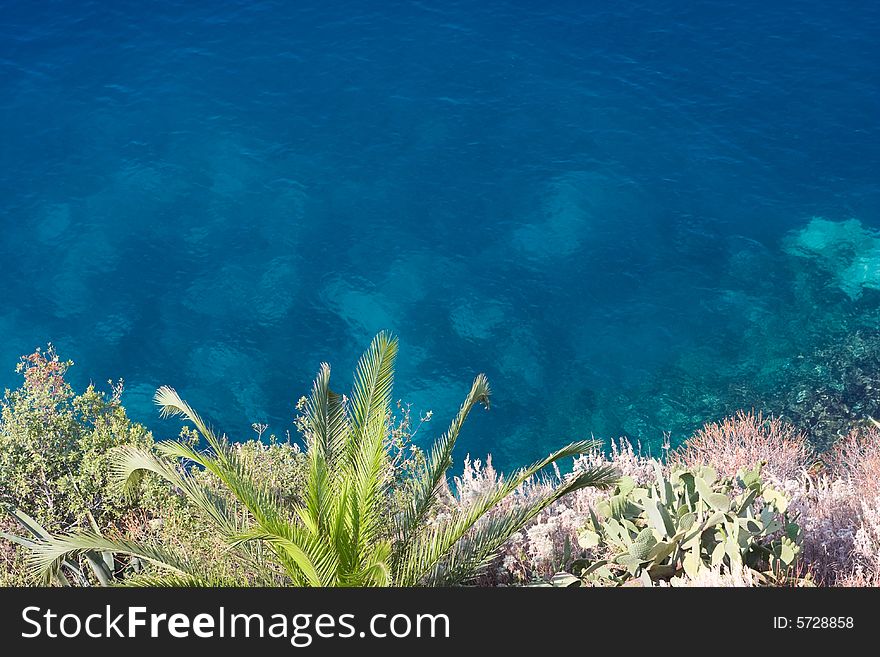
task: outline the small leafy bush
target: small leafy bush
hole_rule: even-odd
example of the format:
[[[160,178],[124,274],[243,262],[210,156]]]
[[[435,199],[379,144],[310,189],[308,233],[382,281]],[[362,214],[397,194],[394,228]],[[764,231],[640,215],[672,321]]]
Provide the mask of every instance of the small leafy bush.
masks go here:
[[[73,362],[60,359],[51,345],[22,358],[16,368],[24,381],[18,389],[6,391],[0,400],[0,531],[13,532],[21,528],[16,516],[3,509],[14,509],[48,532],[68,531],[78,527],[92,527],[96,523],[112,531],[138,507],[135,503],[124,499],[121,488],[112,484],[110,473],[111,451],[121,445],[149,445],[153,441],[145,427],[130,420],[120,402],[121,384],[114,385],[109,393],[101,392],[91,385],[78,395],[65,378]],[[0,547],[0,585],[22,585],[30,582],[20,546],[3,541]]]
[[[64,377],[73,362],[61,360],[51,346],[46,350],[39,350],[21,359],[17,369],[25,381],[19,389],[6,392],[0,403],[0,500],[21,509],[51,530],[85,524],[90,514],[101,524],[116,522],[130,507],[123,499],[121,489],[110,487],[110,451],[120,445],[148,445],[151,441],[145,427],[129,420],[120,402],[121,386],[115,387],[109,395],[90,386],[81,394],[76,394]]]
[[[656,475],[654,484],[639,487],[630,477],[619,480],[613,495],[600,502],[579,537],[581,548],[603,557],[595,560],[581,559],[572,564],[572,572],[586,582],[596,584],[622,584],[637,577],[646,585],[684,575],[695,580],[703,569],[720,569],[730,572],[752,569],[768,580],[792,572],[800,550],[801,532],[797,523],[789,517],[786,497],[761,479],[761,465],[740,471],[735,478],[720,479],[711,467],[675,468],[666,476],[659,463],[655,462]]]

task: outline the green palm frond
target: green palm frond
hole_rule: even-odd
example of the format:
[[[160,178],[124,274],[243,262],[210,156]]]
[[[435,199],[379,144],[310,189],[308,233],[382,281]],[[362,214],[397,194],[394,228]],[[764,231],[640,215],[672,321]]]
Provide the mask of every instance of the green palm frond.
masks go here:
[[[161,386],[154,395],[154,403],[160,407],[160,415],[163,419],[173,417],[182,417],[188,420],[195,426],[205,439],[211,442],[211,438],[216,441],[216,437],[214,433],[207,425],[197,412],[196,413],[188,403],[181,399],[176,390],[168,386]]]
[[[0,538],[4,539],[27,549],[32,549],[36,545],[36,541],[20,536],[3,531],[0,531]]]
[[[239,520],[228,507],[225,501],[189,474],[177,468],[173,463],[159,457],[150,450],[131,446],[125,446],[117,449],[111,464],[113,476],[124,484],[129,495],[133,493],[144,472],[151,472],[159,476],[181,493],[201,512],[211,519],[222,534],[231,535],[237,533],[243,529]],[[161,454],[172,455],[180,453],[188,446],[176,442],[165,441],[157,444],[156,449]]]
[[[162,441],[155,445],[156,454],[149,450],[130,446],[121,447],[117,450],[111,463],[113,477],[124,483],[127,490],[131,495],[144,472],[152,472],[163,479],[184,496],[196,511],[212,522],[214,530],[223,541],[248,529],[245,519],[227,504],[226,500],[211,490],[207,485],[176,465],[169,458],[177,458],[187,461],[202,464],[206,457],[192,449],[189,445],[172,441]],[[242,547],[238,555],[244,562],[260,571],[263,561],[261,551],[254,546],[247,545]]]
[[[19,508],[6,504],[1,504],[0,510],[12,517],[17,524],[27,532],[37,539],[42,539],[49,536],[49,532],[36,520]],[[8,540],[14,540],[11,536]]]
[[[330,390],[330,366],[326,363],[322,363],[306,406],[305,416],[306,420],[308,449],[317,451],[325,462],[332,465],[343,452],[350,433],[349,421],[343,397]]]
[[[393,584],[393,577],[389,563],[392,555],[392,545],[390,541],[381,541],[373,546],[373,550],[368,555],[364,562],[364,566],[362,576],[359,580],[367,583],[372,586],[385,587]],[[358,586],[358,579],[353,584]]]
[[[598,467],[567,477],[560,485],[538,498],[527,503],[521,503],[502,513],[489,513],[487,518],[478,522],[473,530],[457,541],[447,557],[424,575],[421,584],[434,586],[449,586],[468,581],[490,564],[503,546],[511,537],[522,529],[542,511],[566,495],[587,487],[608,487],[618,480],[619,476],[612,467]]]
[[[423,471],[415,482],[412,499],[399,518],[397,524],[397,533],[400,540],[399,549],[403,550],[408,546],[417,528],[421,525],[435,503],[442,484],[445,480],[446,473],[452,463],[452,452],[461,429],[471,410],[479,402],[488,409],[491,390],[485,374],[480,374],[475,378],[470,391],[446,433],[434,444]]]
[[[31,538],[21,536],[5,532],[0,532],[0,537],[20,546],[32,552],[41,541],[45,541],[51,538],[51,534],[35,519],[20,509],[9,505],[0,505],[0,509],[9,515]],[[85,575],[76,563],[68,559],[60,562],[50,572],[38,574],[39,578],[46,583],[53,581],[60,586],[66,587],[71,585],[64,573],[65,571],[73,577],[78,583],[85,583]]]
[[[130,556],[149,562],[161,568],[180,575],[194,575],[188,562],[183,558],[173,552],[155,544],[138,542],[127,539],[108,539],[92,532],[82,532],[74,534],[55,536],[36,542],[29,554],[29,561],[34,573],[48,583],[66,560],[74,560],[89,553],[93,554],[107,551]]]
[[[347,552],[352,559],[351,564],[355,572],[364,572],[373,567],[375,544],[379,540],[383,525],[381,515],[384,510],[385,492],[388,483],[385,472],[388,461],[388,420],[392,398],[394,364],[398,347],[398,340],[386,331],[378,334],[360,360],[356,370],[351,406],[351,430],[347,450],[347,461],[340,470],[351,482],[345,507],[348,511],[348,525]]]
[[[330,585],[332,568],[332,555],[325,551],[317,560],[310,552],[314,552],[314,545],[304,547],[296,541],[287,536],[255,529],[249,532],[231,538],[231,545],[240,545],[252,541],[262,541],[271,545],[279,552],[283,552],[296,565],[296,569],[289,573],[293,579],[296,585],[305,585],[318,587]]]
[[[417,585],[437,569],[459,541],[494,507],[518,489],[523,483],[560,459],[590,452],[600,446],[597,441],[588,440],[572,443],[529,466],[521,469],[481,495],[466,508],[456,510],[450,519],[417,535],[411,542],[411,547],[399,556],[398,571],[398,583],[402,585]],[[600,468],[588,471],[578,478],[579,487],[589,486],[608,487],[618,479],[613,470]]]
[[[321,552],[320,542],[292,525],[289,521],[295,516],[303,516],[302,509],[296,507],[289,511],[282,508],[277,497],[261,484],[259,476],[252,473],[242,464],[236,453],[224,439],[217,438],[197,413],[170,388],[161,388],[155,397],[164,415],[178,414],[193,422],[209,443],[212,452],[200,452],[185,444],[176,442],[159,443],[158,449],[166,456],[195,463],[215,476],[256,521],[257,527],[246,530],[240,526],[230,527],[226,537],[233,547],[250,548],[252,542],[258,540],[270,547],[279,562],[295,584],[319,585],[326,579],[327,563],[324,558],[316,561],[323,564],[324,578],[318,573],[314,556],[308,550]]]
[[[384,440],[388,412],[390,408],[394,369],[394,363],[398,348],[398,340],[389,333],[381,332],[375,337],[370,346],[360,359],[355,374],[355,380],[352,395],[352,417],[355,428],[355,434],[349,448],[361,447],[368,450],[374,447],[377,439]]]
[[[222,443],[218,443],[218,448],[211,452],[198,452],[190,446],[183,443],[168,442],[158,444],[158,449],[166,456],[194,462],[215,476],[260,523],[274,524],[287,515],[281,507],[277,496],[267,489],[261,482],[259,478],[251,475],[233,450]]]
[[[312,392],[306,407],[306,434],[309,475],[304,496],[305,504],[298,514],[308,529],[315,535],[327,530],[325,524],[327,517],[336,517],[332,507],[336,506],[331,498],[333,491],[340,485],[348,486],[349,481],[340,481],[339,470],[345,465],[344,458],[351,432],[351,425],[343,398],[330,390],[330,367],[323,363],[313,385]]]

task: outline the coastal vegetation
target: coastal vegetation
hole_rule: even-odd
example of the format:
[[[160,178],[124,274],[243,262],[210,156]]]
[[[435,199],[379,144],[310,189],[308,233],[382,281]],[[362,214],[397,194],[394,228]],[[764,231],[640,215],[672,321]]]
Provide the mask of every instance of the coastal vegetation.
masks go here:
[[[626,439],[611,442],[606,451],[594,440],[575,441],[531,465],[502,476],[490,461],[466,457],[451,478],[456,440],[473,408],[489,405],[489,382],[478,374],[449,428],[428,449],[421,449],[407,406],[394,402],[391,389],[398,341],[382,332],[360,359],[350,394],[340,394],[330,386],[330,366],[322,364],[309,395],[298,403],[298,439],[265,436],[266,427],[255,425],[256,438],[232,441],[216,432],[169,386],[155,394],[160,413],[186,421],[177,440],[157,440],[122,408],[122,382],[103,393],[92,386],[77,394],[65,377],[72,363],[61,359],[51,347],[20,359],[21,386],[4,394],[0,424],[0,582],[4,584],[203,586],[208,585],[389,586],[483,585],[638,586],[880,585],[880,435],[867,419],[825,451],[816,451],[806,436],[780,420],[746,412],[706,426],[662,459],[650,457]]]

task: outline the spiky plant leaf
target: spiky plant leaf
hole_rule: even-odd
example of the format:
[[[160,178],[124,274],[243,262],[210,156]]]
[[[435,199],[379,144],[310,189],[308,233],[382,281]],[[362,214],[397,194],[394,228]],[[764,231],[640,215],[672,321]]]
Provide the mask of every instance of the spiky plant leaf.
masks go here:
[[[195,575],[186,560],[173,552],[155,544],[138,542],[126,539],[107,539],[90,531],[66,535],[54,536],[36,542],[29,554],[29,561],[34,572],[47,583],[65,560],[74,560],[80,556],[108,551],[138,558],[179,575]]]
[[[466,508],[456,510],[451,518],[437,527],[429,527],[413,539],[411,546],[398,556],[398,584],[411,586],[418,584],[438,567],[451,552],[454,547],[490,510],[515,491],[526,481],[560,459],[590,452],[598,448],[599,442],[589,440],[572,443],[543,459],[516,472],[493,488],[485,492]],[[580,479],[581,487],[590,485],[604,487],[612,484],[618,479],[615,472],[605,467],[586,471]]]
[[[446,433],[433,445],[425,466],[415,483],[411,501],[398,519],[397,532],[400,539],[400,549],[406,549],[417,529],[421,525],[436,501],[438,493],[445,481],[447,471],[452,463],[452,452],[462,427],[470,412],[476,404],[481,403],[488,409],[491,390],[485,374],[480,374],[475,378],[470,391]]]
[[[489,517],[477,522],[475,528],[456,543],[446,559],[426,573],[421,583],[434,586],[449,586],[463,583],[473,578],[493,561],[504,544],[542,511],[566,495],[587,487],[609,487],[618,479],[617,473],[610,466],[591,469],[566,477],[561,484],[539,498],[497,514],[489,513]]]

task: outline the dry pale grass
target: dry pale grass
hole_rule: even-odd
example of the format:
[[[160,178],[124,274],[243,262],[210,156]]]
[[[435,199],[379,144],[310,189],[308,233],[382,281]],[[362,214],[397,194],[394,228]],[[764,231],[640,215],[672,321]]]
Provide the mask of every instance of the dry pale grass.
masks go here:
[[[670,453],[669,464],[689,467],[711,465],[721,477],[733,477],[740,469],[753,467],[760,462],[765,462],[764,472],[780,480],[796,479],[813,466],[818,458],[805,436],[790,425],[776,418],[765,418],[759,413],[741,411],[732,417],[705,425],[680,447]]]
[[[858,488],[862,498],[873,498],[880,494],[880,433],[874,427],[852,431],[845,437],[838,440],[832,448],[823,455],[823,461],[831,476],[851,483]]]
[[[750,570],[741,568],[733,570],[723,570],[718,567],[701,569],[697,576],[693,578],[682,576],[673,578],[667,583],[659,583],[659,586],[681,587],[712,588],[722,587],[726,588],[755,587],[760,585],[758,577]]]
[[[880,586],[880,432],[872,428],[863,428],[851,431],[822,456],[824,471],[822,476],[801,478],[796,489],[789,491],[793,501],[793,506],[800,514],[799,521],[804,530],[804,557],[823,584],[831,586]]]
[[[834,585],[838,587],[858,588],[859,587],[880,587],[880,572],[874,571],[866,571],[862,569],[858,569],[837,579]]]

